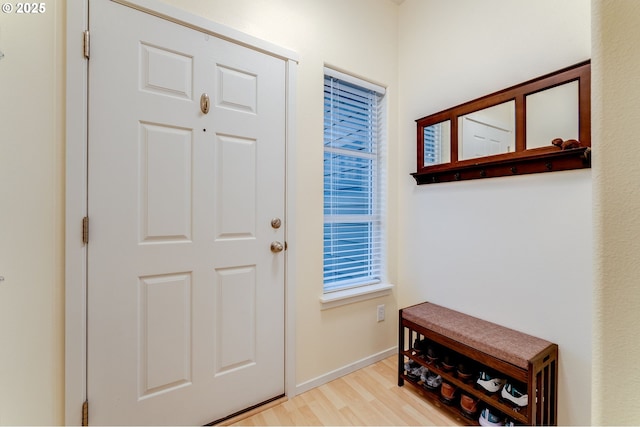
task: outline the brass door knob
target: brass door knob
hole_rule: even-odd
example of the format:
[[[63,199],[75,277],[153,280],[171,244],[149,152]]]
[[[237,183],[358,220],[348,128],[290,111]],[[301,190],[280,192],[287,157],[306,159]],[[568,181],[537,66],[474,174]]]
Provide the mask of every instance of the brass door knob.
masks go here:
[[[277,241],[275,241],[271,243],[270,248],[273,253],[278,253],[283,251],[284,249],[284,248],[283,244]]]
[[[209,112],[210,108],[210,99],[207,93],[203,93],[201,96],[200,103],[201,110],[203,114],[207,114]]]

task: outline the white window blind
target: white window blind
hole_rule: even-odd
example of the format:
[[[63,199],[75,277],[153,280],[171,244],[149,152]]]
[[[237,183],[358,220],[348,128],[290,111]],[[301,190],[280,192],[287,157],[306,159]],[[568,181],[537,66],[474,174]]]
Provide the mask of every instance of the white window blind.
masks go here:
[[[325,73],[324,96],[324,293],[331,292],[357,286],[379,283],[383,276],[384,265],[383,224],[382,208],[384,204],[383,146],[383,89],[378,90],[370,84],[357,85],[357,80],[350,76],[348,80],[339,78],[331,71]]]
[[[439,164],[441,163],[441,155],[440,151],[441,139],[441,126],[438,124],[430,126],[424,128],[424,165]]]

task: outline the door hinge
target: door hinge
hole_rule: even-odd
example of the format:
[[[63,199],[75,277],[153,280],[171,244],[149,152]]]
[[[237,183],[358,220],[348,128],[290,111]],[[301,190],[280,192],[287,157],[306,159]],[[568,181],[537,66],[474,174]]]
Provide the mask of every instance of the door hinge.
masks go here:
[[[85,30],[83,34],[83,54],[86,59],[89,59],[90,55],[90,39],[89,30]]]
[[[85,400],[85,401],[82,406],[82,426],[88,426],[89,416],[88,412],[89,408],[89,405],[88,400]]]
[[[89,238],[89,219],[88,217],[84,217],[82,221],[82,240],[84,244],[88,244]]]

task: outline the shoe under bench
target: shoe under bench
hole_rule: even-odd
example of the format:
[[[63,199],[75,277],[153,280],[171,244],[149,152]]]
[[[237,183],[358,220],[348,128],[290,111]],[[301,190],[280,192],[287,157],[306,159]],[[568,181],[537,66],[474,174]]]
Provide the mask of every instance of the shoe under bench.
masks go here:
[[[515,424],[534,425],[557,425],[558,346],[548,341],[428,302],[415,305],[399,310],[398,385],[410,384],[424,397],[469,425],[478,425],[478,414],[486,406],[512,420]],[[528,406],[520,407],[502,399],[499,393],[489,394],[477,386],[478,371],[471,381],[462,379],[455,370],[446,370],[440,362],[429,359],[415,344],[424,340],[430,342],[458,357],[471,361],[478,368],[495,372],[511,381],[517,382],[523,385],[528,395]],[[413,361],[441,376],[443,380],[456,387],[458,391],[478,399],[478,413],[473,417],[461,410],[459,402],[444,401],[437,390],[429,390],[422,381],[408,377],[405,367],[406,361]]]

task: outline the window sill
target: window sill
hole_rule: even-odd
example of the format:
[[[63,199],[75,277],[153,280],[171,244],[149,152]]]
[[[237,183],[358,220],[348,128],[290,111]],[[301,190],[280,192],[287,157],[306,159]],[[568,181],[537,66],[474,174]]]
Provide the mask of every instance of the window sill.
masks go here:
[[[323,294],[320,298],[321,306],[321,310],[324,310],[358,302],[374,298],[385,296],[390,294],[393,288],[393,284],[383,283],[379,283],[377,284],[369,285]]]

